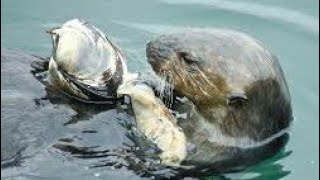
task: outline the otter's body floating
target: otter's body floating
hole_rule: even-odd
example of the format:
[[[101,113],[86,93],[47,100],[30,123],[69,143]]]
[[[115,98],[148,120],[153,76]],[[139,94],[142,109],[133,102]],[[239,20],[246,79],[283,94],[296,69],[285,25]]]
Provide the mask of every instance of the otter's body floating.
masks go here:
[[[179,114],[185,114],[179,118],[171,115],[168,108],[157,98],[149,86],[138,84],[132,84],[131,79],[136,77],[127,72],[127,68],[120,51],[105,36],[101,31],[85,22],[78,20],[72,20],[65,23],[62,27],[51,30],[54,51],[49,64],[49,79],[52,84],[67,93],[81,99],[95,102],[116,99],[116,95],[127,95],[131,97],[133,110],[137,121],[137,127],[148,139],[153,141],[161,150],[160,157],[164,165],[180,166],[188,169],[194,167],[199,172],[203,170],[222,172],[242,169],[273,155],[285,145],[288,139],[288,129],[292,120],[291,102],[288,88],[280,65],[276,57],[258,41],[244,34],[234,31],[218,29],[208,30],[192,30],[185,32],[160,36],[147,44],[147,58],[156,74],[166,77],[170,86],[169,91],[173,97],[185,97],[186,101],[173,100],[173,110]],[[171,106],[172,98],[168,98]]]

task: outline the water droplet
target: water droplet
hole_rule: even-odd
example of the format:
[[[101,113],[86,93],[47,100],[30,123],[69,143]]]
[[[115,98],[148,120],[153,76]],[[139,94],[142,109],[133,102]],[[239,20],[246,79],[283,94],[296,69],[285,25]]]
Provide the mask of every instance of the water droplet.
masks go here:
[[[311,160],[310,162],[311,164],[315,164],[315,161]]]

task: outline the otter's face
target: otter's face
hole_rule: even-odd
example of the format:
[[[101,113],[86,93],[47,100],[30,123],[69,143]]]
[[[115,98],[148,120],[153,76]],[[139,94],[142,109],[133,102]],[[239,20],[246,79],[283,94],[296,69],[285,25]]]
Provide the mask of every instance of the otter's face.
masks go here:
[[[195,103],[200,102],[204,103],[205,102],[218,105],[226,105],[227,101],[229,88],[226,84],[225,81],[215,66],[214,59],[207,59],[215,56],[210,56],[211,52],[206,49],[206,43],[199,39],[194,39],[188,43],[188,37],[182,36],[169,36],[162,36],[155,40],[148,43],[146,50],[148,61],[151,65],[154,71],[159,75],[168,75],[172,78],[175,91],[180,95],[185,96]],[[203,45],[195,45],[195,43],[201,44]]]

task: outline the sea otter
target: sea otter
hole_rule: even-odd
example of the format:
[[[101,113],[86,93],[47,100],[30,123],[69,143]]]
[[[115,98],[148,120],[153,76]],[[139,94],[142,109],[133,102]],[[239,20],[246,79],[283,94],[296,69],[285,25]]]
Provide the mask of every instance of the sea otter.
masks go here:
[[[258,41],[251,37],[242,33],[223,29],[214,29],[210,30],[190,30],[185,32],[163,35],[149,42],[146,49],[147,58],[154,71],[159,75],[165,75],[169,77],[176,95],[184,98],[183,102],[179,101],[173,107],[176,111],[187,114],[187,118],[178,118],[178,125],[183,129],[188,143],[192,145],[181,165],[190,165],[218,172],[226,172],[245,168],[275,154],[285,145],[288,139],[288,130],[293,119],[289,91],[281,68],[277,58],[271,52]]]

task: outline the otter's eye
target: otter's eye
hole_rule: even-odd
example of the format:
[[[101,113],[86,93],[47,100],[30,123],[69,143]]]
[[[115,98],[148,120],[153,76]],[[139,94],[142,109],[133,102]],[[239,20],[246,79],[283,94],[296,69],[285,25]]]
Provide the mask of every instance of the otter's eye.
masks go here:
[[[234,92],[232,93],[228,96],[228,100],[227,101],[228,105],[235,106],[241,106],[246,103],[247,99],[248,99],[246,95],[242,93]]]
[[[179,52],[178,54],[181,59],[187,64],[191,64],[196,63],[198,62],[196,58],[190,54],[186,52]]]
[[[188,53],[184,52],[179,52],[178,55],[180,57],[181,61],[183,61],[187,66],[187,70],[192,73],[196,73],[198,69],[198,62],[197,58]]]

